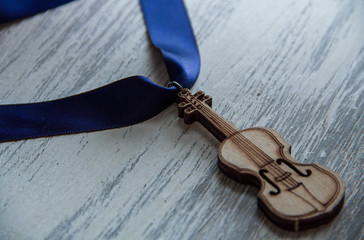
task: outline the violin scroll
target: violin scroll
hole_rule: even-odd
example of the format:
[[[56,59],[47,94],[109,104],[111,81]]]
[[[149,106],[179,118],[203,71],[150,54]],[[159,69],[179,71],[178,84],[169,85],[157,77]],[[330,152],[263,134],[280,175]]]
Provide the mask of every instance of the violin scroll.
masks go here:
[[[212,106],[212,99],[209,95],[205,95],[204,91],[199,91],[192,95],[192,93],[187,89],[185,89],[184,92],[178,94],[178,100],[177,98],[178,106],[178,116],[182,118],[184,118],[185,123],[187,124],[191,124],[196,121],[201,114],[198,110],[207,106],[210,107]]]

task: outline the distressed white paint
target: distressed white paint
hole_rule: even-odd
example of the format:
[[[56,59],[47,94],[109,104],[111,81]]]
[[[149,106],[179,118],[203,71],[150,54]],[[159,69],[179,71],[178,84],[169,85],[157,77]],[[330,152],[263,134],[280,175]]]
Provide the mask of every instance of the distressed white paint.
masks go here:
[[[187,126],[176,115],[176,109],[173,105],[153,119],[130,127],[91,133],[4,143],[0,144],[0,239],[261,239],[302,237],[320,239],[360,239],[363,235],[363,148],[364,4],[361,0],[346,1],[269,1],[227,1],[219,0],[197,1],[187,0],[186,4],[200,50],[202,66],[200,76],[193,90],[201,89],[214,97],[214,109],[240,127],[265,126],[277,129],[293,147],[293,156],[305,163],[317,162],[332,169],[342,176],[347,186],[345,206],[340,215],[330,224],[314,229],[298,233],[283,230],[271,223],[256,206],[256,189],[236,182],[223,175],[216,166],[218,141],[198,124]],[[82,92],[131,75],[146,75],[157,83],[166,84],[168,78],[160,53],[152,47],[148,39],[138,1],[113,1],[80,0],[23,20],[0,26],[0,103],[13,103],[43,101]]]

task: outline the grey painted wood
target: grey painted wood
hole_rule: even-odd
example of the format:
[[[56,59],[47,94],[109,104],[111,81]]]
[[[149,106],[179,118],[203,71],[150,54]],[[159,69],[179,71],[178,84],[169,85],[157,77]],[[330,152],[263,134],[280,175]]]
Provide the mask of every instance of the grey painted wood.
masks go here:
[[[343,210],[333,222],[318,228],[297,233],[283,230],[269,221],[256,205],[257,188],[237,183],[222,174],[216,165],[219,142],[197,123],[187,127],[176,115],[176,106],[171,106],[155,118],[130,127],[91,133],[4,143],[0,144],[0,239],[273,239],[277,238],[358,239],[363,238],[363,174],[364,2],[360,0],[346,1],[295,1],[291,0],[273,1],[235,1],[212,0],[199,1],[185,0],[200,50],[202,66],[198,81],[192,90],[203,90],[214,97],[214,109],[239,127],[266,126],[278,130],[293,145],[293,156],[301,162],[310,163],[317,162],[335,171],[344,179],[346,186],[346,201]],[[131,75],[145,75],[160,84],[167,84],[168,77],[159,52],[152,47],[148,39],[141,11],[137,1],[115,0],[104,1],[81,0],[24,20],[0,26],[0,103],[14,103],[44,101],[83,92]]]

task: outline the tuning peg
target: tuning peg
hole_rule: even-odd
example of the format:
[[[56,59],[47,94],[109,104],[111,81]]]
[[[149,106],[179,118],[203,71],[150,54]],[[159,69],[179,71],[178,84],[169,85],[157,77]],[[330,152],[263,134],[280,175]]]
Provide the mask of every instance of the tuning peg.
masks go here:
[[[202,100],[202,101],[208,105],[208,106],[212,107],[212,97],[208,95],[205,95]]]
[[[184,111],[184,122],[187,124],[192,124],[195,120],[196,122],[197,117],[197,113],[196,109],[191,106],[187,108]]]
[[[194,96],[196,98],[200,100],[202,100],[204,98],[205,94],[203,91],[199,91],[195,93]]]
[[[189,107],[190,105],[191,107],[191,103],[185,101],[178,104],[178,115],[181,119],[182,118],[184,117],[185,109]]]

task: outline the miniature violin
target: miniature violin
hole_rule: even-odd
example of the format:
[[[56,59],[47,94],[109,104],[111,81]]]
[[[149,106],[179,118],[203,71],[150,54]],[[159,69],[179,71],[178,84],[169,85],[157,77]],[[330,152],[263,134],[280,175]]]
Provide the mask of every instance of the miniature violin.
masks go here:
[[[188,89],[182,89],[177,95],[178,115],[183,118],[186,124],[190,124],[196,121],[200,122],[208,130],[221,142],[218,153],[219,160],[218,164],[220,169],[228,176],[243,183],[247,183],[257,186],[260,190],[258,194],[258,205],[265,214],[274,222],[284,228],[297,231],[326,223],[334,218],[339,212],[343,205],[344,199],[344,185],[340,177],[333,172],[317,164],[303,164],[298,162],[291,157],[291,147],[278,132],[272,129],[259,127],[242,130],[237,129],[232,123],[226,120],[211,109],[212,98],[200,91],[193,95]]]

